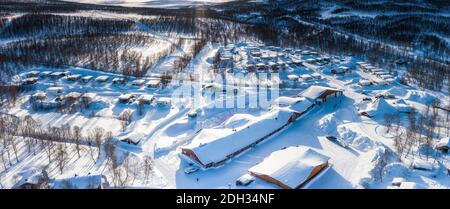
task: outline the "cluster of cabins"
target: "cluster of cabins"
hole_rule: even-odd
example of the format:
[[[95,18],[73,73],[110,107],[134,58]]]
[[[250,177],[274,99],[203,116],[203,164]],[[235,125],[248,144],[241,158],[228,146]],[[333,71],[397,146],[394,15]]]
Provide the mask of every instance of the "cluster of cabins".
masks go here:
[[[100,189],[109,188],[109,183],[105,175],[91,175],[90,174],[83,176],[76,176],[68,178],[56,179],[50,179],[46,172],[34,167],[30,167],[25,169],[18,173],[18,181],[13,187],[13,189]]]
[[[257,117],[244,114],[236,114],[223,124],[217,127],[205,129],[201,131],[194,137],[189,145],[182,147],[182,157],[204,168],[205,169],[222,165],[227,161],[262,142],[291,124],[306,113],[315,106],[319,106],[331,98],[337,97],[343,94],[343,90],[320,86],[311,86],[295,97],[280,97],[275,100],[275,104],[265,113]],[[278,185],[283,188],[297,188],[301,186],[327,166],[328,158],[322,157],[314,151],[308,148],[299,148],[297,147],[275,152],[266,160],[261,163],[261,166],[257,166],[249,170],[250,174],[254,176]],[[272,166],[267,166],[264,164],[271,164],[273,158],[278,162],[278,168],[262,169]],[[291,156],[289,152],[304,153],[291,158],[279,157],[284,155]],[[288,176],[293,179],[288,183],[282,178]],[[240,121],[238,124],[232,121]]]
[[[142,95],[127,93],[119,96],[118,99],[119,102],[124,104],[128,104],[132,102],[137,101],[141,104],[151,105],[154,101],[159,106],[170,106],[171,104],[171,99],[167,97],[164,97],[156,98],[152,95],[148,94],[140,94]]]
[[[96,95],[95,93],[91,93],[71,92],[64,94],[64,87],[48,87],[47,92],[39,91],[30,96],[30,102],[35,109],[50,109],[59,108],[68,105],[75,105],[79,104],[85,106],[83,107],[88,107],[91,103],[95,101]]]
[[[240,68],[243,72],[264,71],[262,72],[282,70],[288,67],[293,67],[302,66],[302,62],[315,63],[321,65],[326,64],[330,62],[330,57],[326,56],[322,56],[317,52],[306,50],[295,50],[291,48],[284,48],[272,46],[265,46],[257,44],[248,44],[240,48],[237,47],[233,44],[229,44],[219,49],[219,61],[218,68],[223,70],[232,71]],[[307,56],[308,59],[302,60],[301,56]],[[239,61],[241,66],[235,66],[237,61]]]
[[[376,85],[383,85],[394,82],[395,81],[395,77],[388,71],[380,68],[375,67],[367,63],[363,62],[358,62],[356,63],[360,70],[364,72],[369,73],[375,76],[377,78],[375,79],[367,80],[363,80],[359,82],[359,85],[363,86]]]
[[[73,74],[69,71],[31,71],[27,73],[26,72],[25,77],[22,81],[22,83],[27,84],[33,84],[37,82],[39,78],[61,79],[63,78],[69,81],[73,82],[88,83],[94,81],[99,84],[104,83],[111,82],[112,84],[123,85],[127,85],[128,82],[132,86],[145,86],[149,88],[158,88],[162,85],[160,79],[152,79],[148,80],[144,79],[137,79],[129,81],[127,77],[114,77],[107,75],[103,75],[97,76],[77,74]]]

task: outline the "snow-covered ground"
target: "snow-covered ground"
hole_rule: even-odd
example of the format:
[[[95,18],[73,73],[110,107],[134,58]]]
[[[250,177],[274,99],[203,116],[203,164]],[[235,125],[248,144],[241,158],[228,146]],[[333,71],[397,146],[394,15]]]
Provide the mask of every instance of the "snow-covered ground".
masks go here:
[[[181,153],[181,147],[188,145],[197,134],[206,128],[219,127],[236,114],[240,114],[256,117],[267,112],[266,108],[211,108],[212,103],[204,102],[195,105],[189,100],[164,107],[155,104],[145,105],[141,115],[137,101],[124,104],[118,101],[119,96],[126,93],[138,95],[153,95],[156,99],[169,98],[183,82],[171,81],[176,86],[170,86],[164,89],[156,89],[140,86],[112,84],[110,80],[119,76],[118,74],[101,72],[80,68],[58,69],[38,68],[32,69],[42,72],[48,70],[67,70],[74,74],[98,76],[105,75],[111,76],[109,81],[104,83],[92,81],[87,83],[68,81],[64,79],[39,78],[34,90],[26,93],[7,113],[21,117],[28,115],[41,122],[42,126],[80,126],[85,134],[98,126],[112,133],[113,138],[120,139],[131,134],[139,134],[140,140],[136,146],[115,140],[118,158],[125,156],[134,162],[139,162],[148,157],[152,159],[152,176],[145,181],[140,173],[127,187],[170,188],[278,188],[259,179],[245,187],[236,185],[235,181],[272,153],[286,147],[301,145],[312,148],[329,157],[330,167],[307,185],[306,188],[388,188],[395,177],[401,177],[410,182],[414,182],[421,188],[450,188],[450,180],[443,165],[448,164],[448,154],[439,158],[440,164],[430,158],[429,162],[435,167],[430,171],[414,170],[410,164],[415,160],[425,160],[422,155],[399,157],[396,153],[392,134],[387,133],[382,114],[378,114],[371,118],[360,116],[360,112],[372,107],[380,107],[362,99],[369,98],[376,102],[375,96],[379,94],[393,94],[395,99],[382,104],[398,108],[400,104],[412,106],[422,113],[433,99],[439,98],[443,106],[447,106],[450,99],[445,93],[422,90],[400,84],[397,80],[383,85],[359,86],[359,80],[381,80],[372,73],[365,72],[355,65],[358,60],[351,57],[333,57],[326,54],[288,52],[282,48],[263,46],[257,46],[261,53],[268,56],[282,52],[289,55],[277,58],[278,62],[289,63],[295,60],[303,60],[303,65],[290,64],[279,71],[280,95],[293,97],[311,85],[327,86],[343,90],[344,96],[329,99],[320,106],[315,106],[296,121],[254,147],[232,158],[219,167],[199,170],[187,175],[184,170],[190,163]],[[46,91],[53,86],[61,86],[64,90],[64,94],[71,92],[89,92],[97,94],[94,105],[80,112],[74,113],[63,113],[52,110],[33,110],[28,101],[29,96],[38,91]],[[59,174],[55,164],[51,164],[49,175],[53,178],[67,178],[75,175],[100,174],[110,178],[111,174],[107,167],[105,156],[101,155],[96,162],[92,161],[88,153],[83,151],[82,157],[78,158],[72,144],[68,143],[70,160],[65,172]],[[4,188],[12,187],[17,181],[16,174],[29,167],[41,167],[49,164],[44,149],[38,150],[36,155],[27,153],[24,144],[19,142],[19,162],[15,162],[0,174],[0,181]],[[208,43],[182,73],[196,73],[205,76],[210,73],[213,57],[223,48],[218,44]],[[255,43],[236,43],[234,48],[235,76],[239,80],[238,73],[254,61],[249,55],[247,48]],[[151,72],[163,73],[182,52],[178,49],[171,55],[162,60],[154,66]],[[133,112],[131,122],[124,129],[119,117],[127,108]],[[330,71],[340,66],[353,67],[352,71],[342,75],[335,75]],[[330,135],[338,137],[350,146],[346,147],[327,139]],[[193,110],[194,105],[198,109],[196,117],[190,117],[186,114]],[[249,94],[256,93],[249,87],[238,90]],[[193,81],[207,83],[214,80],[206,79]],[[313,61],[318,58],[326,58],[331,61]],[[402,122],[406,122],[406,114],[402,114]],[[115,5],[128,2],[114,1]],[[153,79],[151,74],[143,80]],[[89,148],[83,144],[84,151]],[[189,48],[189,41],[185,48]],[[208,96],[201,94],[201,98]],[[379,109],[382,113],[386,109]]]

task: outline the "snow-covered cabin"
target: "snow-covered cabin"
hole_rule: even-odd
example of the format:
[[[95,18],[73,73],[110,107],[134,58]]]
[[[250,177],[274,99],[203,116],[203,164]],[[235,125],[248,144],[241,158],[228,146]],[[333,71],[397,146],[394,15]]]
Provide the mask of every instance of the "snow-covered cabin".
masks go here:
[[[415,169],[419,170],[423,170],[428,171],[433,170],[433,166],[434,167],[432,163],[424,160],[419,159],[415,159],[412,163],[412,167]]]
[[[165,97],[161,97],[157,99],[156,104],[161,107],[164,107],[171,106],[171,98]]]
[[[328,166],[329,157],[319,153],[311,148],[303,146],[296,147],[289,147],[272,153],[261,162],[249,169],[250,174],[265,181],[275,184],[284,189],[297,189],[302,187]]]
[[[145,84],[143,83],[147,82],[143,79],[135,79],[137,80],[133,80],[131,83],[131,85],[137,86],[141,86]]]
[[[62,94],[64,92],[64,88],[63,87],[59,87],[53,86],[55,87],[49,87],[47,90],[48,93],[53,94]]]
[[[112,81],[113,84],[122,84],[122,85],[126,83],[127,81],[127,79],[123,77],[116,77],[118,78],[113,78]]]
[[[146,136],[142,133],[138,132],[133,132],[122,136],[118,137],[118,140],[124,143],[129,144],[135,145],[139,144],[139,142]]]
[[[45,188],[48,181],[49,180],[47,174],[39,169],[34,167],[30,167],[23,170],[18,173],[17,176],[20,180],[12,187],[15,189],[40,189]]]
[[[358,83],[358,85],[363,86],[368,86],[372,85],[372,82],[369,80],[360,80]]]
[[[340,66],[337,68],[335,68],[330,71],[334,74],[336,74],[341,75],[349,72],[350,70],[350,68],[345,66]]]
[[[22,86],[23,85],[31,85],[35,84],[38,80],[38,78],[36,77],[28,77],[24,79],[21,81]]]
[[[320,103],[324,102],[331,96],[337,97],[338,96],[343,95],[343,91],[338,89],[332,88],[331,87],[317,86],[313,85],[301,92],[299,95],[308,99],[313,103],[318,104],[322,104]]]
[[[51,71],[44,71],[40,73],[39,74],[40,77],[45,77],[43,78],[48,77],[49,77],[49,75],[53,72]]]
[[[434,149],[442,151],[446,153],[449,151],[450,147],[450,137],[445,137],[441,139],[440,138],[439,142],[434,145]]]
[[[297,115],[292,112],[285,109],[276,108],[258,117],[246,114],[236,114],[217,127],[210,128],[206,128],[201,131],[194,137],[189,145],[182,147],[182,155],[205,168],[214,167],[222,164],[233,157],[256,145],[282,129],[297,119]]]
[[[74,100],[78,100],[80,97],[81,99],[82,93],[76,92],[71,92],[67,94],[64,96],[64,99]]]
[[[313,103],[310,102],[310,101],[303,97],[280,97],[274,100],[274,105],[279,106],[277,107],[284,108],[289,109],[289,110],[298,114],[297,117],[301,116],[304,113],[313,107]]]
[[[82,76],[79,74],[71,74],[73,75],[69,75],[65,78],[67,78],[67,80],[71,81],[75,81],[79,80]]]
[[[379,98],[369,104],[365,110],[360,112],[360,114],[369,117],[373,117],[379,115],[389,114],[394,115],[398,113],[398,109],[389,103],[383,98]]]
[[[291,74],[292,75],[289,75],[287,76],[290,81],[294,81],[294,82],[298,81],[299,77],[299,76]]]
[[[69,178],[61,179],[56,179],[52,182],[51,187],[53,189],[98,189],[109,188],[109,184],[105,175],[88,175],[86,176],[78,176]]]
[[[38,92],[34,93],[32,96],[31,94],[31,99],[34,100],[41,100],[39,101],[45,100],[47,96],[45,92]]]
[[[85,83],[86,83],[92,80],[93,78],[94,77],[89,75],[88,76],[84,76],[80,79]]]
[[[49,77],[53,79],[54,79],[60,78],[67,75],[67,73],[65,72],[54,72],[50,74]]]
[[[417,185],[415,182],[402,182],[399,187],[399,189],[417,189],[418,186]]]
[[[118,97],[118,101],[121,103],[125,103],[124,104],[128,103],[136,97],[135,95],[127,93],[128,94],[123,94]]]
[[[154,80],[149,80],[146,84],[147,87],[150,88],[157,88],[161,86],[161,81],[156,79],[152,79]]]
[[[97,82],[107,82],[109,80],[109,76],[103,75],[105,76],[99,76],[94,80]]]
[[[141,95],[138,99],[138,101],[144,104],[151,104],[154,100],[154,96],[152,95],[146,94]]]
[[[308,74],[304,74],[299,76],[301,80],[302,79],[304,81],[308,81],[313,79],[314,78],[310,75]]]
[[[321,79],[322,77],[320,74],[315,72],[315,73],[310,74],[310,76],[314,78],[315,79]]]
[[[89,92],[90,93],[85,93],[81,96],[81,100],[84,104],[88,104],[92,103],[95,99],[96,98],[96,94],[95,93]]]
[[[298,66],[302,65],[302,61],[299,59],[295,59],[291,61],[293,62],[293,63]]]
[[[38,71],[30,71],[26,73],[25,76],[25,77],[29,78],[33,77],[37,77],[38,76],[40,72]]]
[[[402,184],[401,183],[406,181],[404,178],[400,177],[396,177],[392,179],[391,185],[394,186],[398,187]]]

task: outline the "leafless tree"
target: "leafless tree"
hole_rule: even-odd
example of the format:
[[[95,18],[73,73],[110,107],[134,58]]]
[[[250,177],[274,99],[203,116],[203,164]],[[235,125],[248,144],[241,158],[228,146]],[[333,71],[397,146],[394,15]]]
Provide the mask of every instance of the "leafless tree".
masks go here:
[[[80,152],[81,148],[82,147],[80,147],[82,135],[81,134],[81,128],[78,126],[74,126],[73,129],[72,134],[73,132],[73,139],[75,144],[75,148],[77,152],[79,159],[81,156]]]
[[[68,159],[68,154],[66,150],[66,146],[62,144],[58,144],[57,149],[56,156],[57,164],[61,174],[63,174],[64,169],[66,166],[68,162],[69,158]]]
[[[145,103],[144,101],[140,99],[138,102],[138,111],[139,115],[143,115],[144,113],[145,107]]]
[[[46,140],[45,143],[45,151],[47,155],[49,163],[50,165],[52,159],[53,153],[54,155],[54,150],[55,142],[54,142],[51,140]]]
[[[144,168],[144,177],[145,181],[147,181],[153,170],[153,162],[149,156],[145,156],[143,160]]]
[[[5,149],[2,148],[0,151],[0,155],[2,163],[4,167],[4,170],[7,171],[7,162],[4,156]]]
[[[121,120],[122,130],[125,131],[127,126],[129,125],[131,121],[132,111],[129,109],[125,109],[119,116],[119,120]]]
[[[104,135],[105,132],[103,128],[99,127],[96,127],[91,131],[90,138],[92,138],[94,141],[96,148],[98,149],[97,158],[97,160],[100,156],[101,145]]]
[[[389,133],[392,127],[392,124],[393,118],[391,114],[386,113],[385,115],[384,113],[384,121],[387,129],[386,132]]]
[[[31,153],[32,151],[34,156],[36,154],[35,145],[35,140],[34,136],[35,134],[35,130],[38,125],[38,123],[30,116],[28,115],[24,117],[22,124],[22,135],[24,138],[28,148],[28,152]]]

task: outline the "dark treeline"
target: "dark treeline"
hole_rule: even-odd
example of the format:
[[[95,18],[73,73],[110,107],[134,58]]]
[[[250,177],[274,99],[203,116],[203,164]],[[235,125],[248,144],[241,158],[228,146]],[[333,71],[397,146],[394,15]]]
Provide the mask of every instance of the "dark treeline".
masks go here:
[[[97,33],[108,34],[129,31],[134,24],[134,22],[129,20],[113,19],[100,19],[76,16],[65,16],[46,14],[26,14],[16,18],[12,18],[10,23],[4,28],[0,34],[0,38],[11,38],[33,36],[44,36],[69,35],[78,34],[99,34]]]
[[[40,65],[58,67],[63,67],[68,65],[77,66],[90,67],[96,69],[111,71],[122,72],[128,75],[142,76],[143,72],[153,64],[151,63],[157,61],[151,57],[143,57],[142,53],[132,51],[132,47],[150,45],[155,41],[148,36],[143,34],[118,34],[114,35],[102,34],[91,34],[89,35],[78,35],[51,37],[43,39],[32,39],[11,43],[1,49],[2,58],[8,62],[19,63],[26,66],[36,65]]]
[[[419,50],[424,52],[426,57],[433,57],[448,61],[448,58],[450,54],[450,45],[442,37],[450,37],[450,25],[447,23],[450,22],[450,18],[430,15],[396,15],[394,16],[379,16],[375,18],[366,18],[354,16],[338,17],[334,17],[321,22],[351,33],[356,34],[375,40],[382,42],[391,43],[404,48],[409,48],[415,50]],[[364,27],[364,31],[360,29]]]

